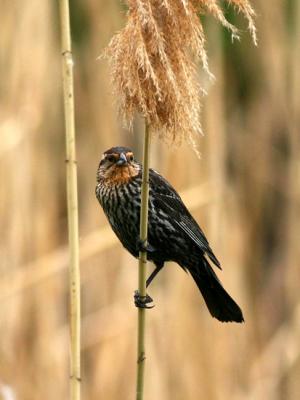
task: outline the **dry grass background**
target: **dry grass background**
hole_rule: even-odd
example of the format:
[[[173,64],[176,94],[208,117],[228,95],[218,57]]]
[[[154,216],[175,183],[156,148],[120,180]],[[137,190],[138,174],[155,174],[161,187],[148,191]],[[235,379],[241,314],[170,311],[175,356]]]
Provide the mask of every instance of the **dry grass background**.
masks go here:
[[[222,325],[210,317],[192,281],[177,267],[170,264],[160,275],[151,290],[157,306],[148,315],[146,382],[146,399],[256,399],[298,399],[300,395],[300,305],[299,301],[300,219],[300,77],[300,6],[297,0],[268,2],[257,0],[252,2],[258,15],[259,48],[255,48],[247,34],[243,33],[241,42],[230,43],[230,36],[210,18],[205,19],[211,69],[218,81],[207,87],[209,95],[203,99],[202,123],[205,137],[200,139],[201,161],[187,145],[172,150],[158,142],[153,144],[152,165],[163,173],[183,194],[185,200],[209,237],[213,248],[222,262],[224,272],[219,274],[226,287],[243,308],[246,320],[245,325]],[[0,0],[1,11],[0,60],[0,233],[0,399],[65,399],[68,395],[68,316],[65,183],[64,145],[58,12],[54,2],[33,0],[26,2]],[[133,135],[124,131],[118,122],[108,81],[108,66],[95,60],[115,32],[124,25],[124,10],[118,1],[91,0],[75,1],[71,2],[74,40],[78,154],[82,287],[82,321],[83,399],[130,399],[134,397],[135,383],[136,312],[133,306],[132,294],[137,285],[136,261],[121,248],[108,227],[94,196],[95,174],[99,158],[103,150],[114,144],[128,144],[141,156],[141,121],[136,121]],[[229,7],[229,19],[246,30],[246,22],[233,14]]]

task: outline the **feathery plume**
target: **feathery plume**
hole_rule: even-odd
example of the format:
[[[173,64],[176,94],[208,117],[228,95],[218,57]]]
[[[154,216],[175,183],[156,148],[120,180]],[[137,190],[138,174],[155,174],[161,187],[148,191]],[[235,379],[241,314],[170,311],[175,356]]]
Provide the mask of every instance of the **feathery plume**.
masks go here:
[[[200,59],[203,69],[212,77],[209,71],[207,56],[205,48],[205,36],[202,24],[198,14],[211,14],[225,27],[231,31],[233,38],[238,38],[238,29],[227,21],[217,0],[128,0],[127,23],[123,30],[118,33],[113,37],[104,54],[109,59],[114,90],[118,105],[119,111],[126,125],[130,126],[136,112],[140,113],[155,132],[167,140],[179,142],[184,138],[193,143],[193,135],[201,133],[200,114],[200,97],[201,87],[196,77],[195,56]],[[235,7],[248,19],[248,28],[256,44],[256,32],[254,22],[254,11],[247,0],[226,0]]]

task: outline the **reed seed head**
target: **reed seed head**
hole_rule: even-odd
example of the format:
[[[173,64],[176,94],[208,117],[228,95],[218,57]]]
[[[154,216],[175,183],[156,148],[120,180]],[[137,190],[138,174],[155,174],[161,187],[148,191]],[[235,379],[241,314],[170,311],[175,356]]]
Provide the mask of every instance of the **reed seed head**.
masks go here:
[[[238,38],[238,29],[227,21],[217,0],[127,0],[128,8],[127,23],[123,30],[118,33],[113,37],[104,54],[109,59],[114,90],[118,105],[119,111],[126,125],[130,126],[136,112],[140,113],[150,125],[155,132],[168,141],[179,142],[183,139],[187,139],[192,142],[194,135],[201,132],[200,115],[201,104],[200,99],[201,88],[196,76],[196,70],[195,57],[199,58],[203,68],[210,76],[205,45],[205,36],[199,14],[207,13],[212,15],[231,31],[233,38]],[[246,16],[254,43],[256,43],[256,32],[253,20],[254,12],[247,0],[226,0]]]

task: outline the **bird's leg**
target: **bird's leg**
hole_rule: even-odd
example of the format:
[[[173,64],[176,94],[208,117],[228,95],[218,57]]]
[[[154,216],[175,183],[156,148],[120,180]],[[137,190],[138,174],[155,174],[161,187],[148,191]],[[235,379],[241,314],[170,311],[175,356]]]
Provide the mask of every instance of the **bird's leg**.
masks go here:
[[[164,265],[164,263],[158,263],[160,264],[156,264],[156,266],[155,270],[151,273],[146,282],[146,287],[148,287],[154,278],[163,267]]]
[[[134,302],[136,307],[140,308],[144,308],[149,309],[154,307],[154,305],[150,306],[148,304],[154,301],[153,300],[147,293],[146,296],[141,296],[138,290],[137,289],[134,293]]]
[[[147,293],[146,296],[140,296],[140,295],[137,289],[134,294],[134,302],[136,307],[141,308],[153,308],[154,306],[155,305],[150,306],[148,305],[149,303],[153,302],[153,300]],[[146,282],[146,287],[148,287],[154,278],[163,267],[165,263],[155,263],[156,267],[154,271],[151,273]]]
[[[152,308],[155,306],[153,305],[151,306],[147,305],[153,301],[153,300],[147,293],[146,296],[140,296],[140,295],[137,289],[134,294],[134,302],[136,307],[141,308]],[[146,282],[146,287],[148,287],[149,286],[151,282],[157,274],[163,267],[164,263],[159,263],[161,264],[156,264],[156,267],[149,277]]]
[[[136,307],[141,308],[145,308],[149,309],[154,307],[154,305],[150,306],[148,304],[154,301],[153,300],[147,293],[146,296],[141,296],[138,290],[136,290],[134,294],[134,302]],[[155,250],[146,240],[142,241],[139,237],[137,245],[137,248],[139,252],[147,252],[147,253],[155,251]]]

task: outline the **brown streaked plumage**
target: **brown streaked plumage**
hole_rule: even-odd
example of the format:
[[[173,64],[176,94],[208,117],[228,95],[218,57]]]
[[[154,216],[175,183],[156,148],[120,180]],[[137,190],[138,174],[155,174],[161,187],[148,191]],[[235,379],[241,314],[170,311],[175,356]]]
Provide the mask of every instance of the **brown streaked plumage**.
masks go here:
[[[155,264],[156,268],[151,274],[147,281],[147,287],[167,261],[174,261],[191,274],[203,297],[212,316],[223,322],[244,322],[243,315],[241,309],[225,290],[212,268],[212,264],[220,268],[220,264],[213,252],[202,230],[187,209],[175,189],[158,173],[150,168],[149,173],[149,201],[147,258]],[[139,240],[139,230],[141,198],[142,166],[134,160],[131,150],[125,147],[114,147],[105,152],[97,172],[97,178],[96,195],[106,215],[111,226],[123,245],[134,257],[138,257],[141,246]],[[141,304],[141,299],[137,296],[136,306],[147,306],[148,298]]]

